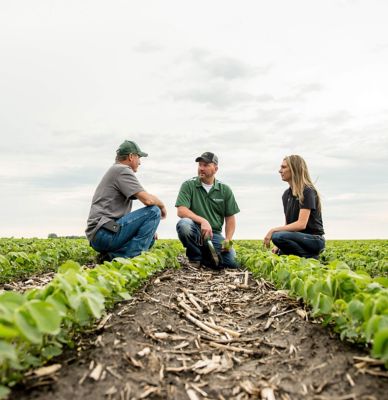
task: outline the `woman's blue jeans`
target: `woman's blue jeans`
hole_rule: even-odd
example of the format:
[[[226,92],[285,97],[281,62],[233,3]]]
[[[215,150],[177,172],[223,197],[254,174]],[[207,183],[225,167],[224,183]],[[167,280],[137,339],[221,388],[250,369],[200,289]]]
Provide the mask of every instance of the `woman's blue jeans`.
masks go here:
[[[176,227],[178,236],[183,245],[186,249],[186,254],[190,261],[200,261],[204,266],[212,267],[213,264],[209,257],[209,253],[204,245],[201,233],[200,226],[192,220],[188,218],[181,218]],[[212,242],[216,251],[220,257],[220,267],[233,268],[237,268],[238,265],[235,259],[236,253],[233,248],[227,252],[221,252],[223,238],[222,234],[213,232]]]
[[[155,240],[155,234],[161,218],[161,212],[158,206],[150,206],[136,210],[125,215],[116,221],[121,227],[118,233],[110,231],[102,227],[97,232],[90,244],[97,252],[106,253],[112,259],[116,257],[132,258],[139,255],[143,251],[147,251],[153,244]]]
[[[313,258],[317,259],[319,254],[322,252],[325,246],[325,241],[324,237],[319,235],[315,235],[298,232],[281,231],[273,233],[272,238],[272,242],[280,249],[279,254],[291,255],[291,254],[307,258]]]

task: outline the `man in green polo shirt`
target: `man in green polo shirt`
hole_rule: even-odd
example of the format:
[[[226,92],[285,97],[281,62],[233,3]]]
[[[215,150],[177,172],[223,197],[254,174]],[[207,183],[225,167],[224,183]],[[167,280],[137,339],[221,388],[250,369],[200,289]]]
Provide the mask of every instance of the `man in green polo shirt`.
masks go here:
[[[215,175],[218,169],[218,158],[213,152],[205,152],[195,160],[198,164],[198,176],[185,181],[181,187],[176,201],[177,213],[180,219],[177,225],[178,237],[186,249],[186,254],[191,264],[196,265],[202,264],[211,267],[215,266],[214,258],[219,261],[218,267],[238,268],[235,258],[236,253],[229,245],[235,231],[236,221],[234,215],[240,211],[230,187],[216,179]],[[209,237],[217,253],[216,257],[212,256],[207,243]],[[222,228],[225,221],[225,239],[222,234]]]

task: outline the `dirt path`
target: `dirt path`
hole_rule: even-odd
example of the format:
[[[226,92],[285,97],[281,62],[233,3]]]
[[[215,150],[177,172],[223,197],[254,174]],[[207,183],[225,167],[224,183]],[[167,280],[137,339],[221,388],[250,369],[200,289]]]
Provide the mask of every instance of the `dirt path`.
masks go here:
[[[179,270],[168,270],[155,277],[128,302],[119,305],[94,331],[80,338],[77,350],[67,351],[57,362],[62,367],[55,372],[37,377],[32,373],[11,395],[11,399],[54,399],[58,400],[141,399],[258,399],[352,399],[377,400],[387,398],[388,388],[388,374],[378,366],[354,357],[367,357],[367,352],[342,342],[318,323],[311,322],[303,306],[265,282],[256,280],[243,271],[228,270],[219,272],[194,269],[186,266]]]

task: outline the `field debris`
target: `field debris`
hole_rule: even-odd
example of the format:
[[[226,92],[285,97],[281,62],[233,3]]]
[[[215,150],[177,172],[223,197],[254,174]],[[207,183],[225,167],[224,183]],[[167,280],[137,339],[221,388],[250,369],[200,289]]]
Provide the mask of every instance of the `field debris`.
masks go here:
[[[309,310],[299,301],[289,297],[287,291],[277,290],[271,283],[253,277],[248,271],[238,270],[215,271],[189,266],[184,259],[181,270],[165,271],[152,279],[128,301],[122,303],[96,324],[95,335],[90,330],[87,337],[80,337],[78,347],[82,349],[76,356],[64,355],[63,367],[54,374],[65,372],[63,376],[34,390],[15,393],[15,398],[26,399],[66,398],[88,400],[103,398],[118,400],[160,399],[183,400],[247,400],[251,399],[278,400],[358,399],[362,400],[383,398],[388,389],[388,377],[380,364],[366,356],[366,352],[343,343],[326,327],[310,322]],[[66,357],[72,361],[66,364]]]
[[[41,377],[55,374],[58,371],[62,368],[62,365],[60,364],[52,364],[52,365],[44,367],[41,367],[34,370],[30,373],[37,377]]]
[[[0,284],[0,290],[11,291],[16,291],[22,293],[28,290],[33,289],[37,289],[42,288],[50,282],[51,282],[55,275],[55,272],[47,272],[43,274],[34,275],[30,276],[26,279],[18,281],[9,282],[9,283]]]

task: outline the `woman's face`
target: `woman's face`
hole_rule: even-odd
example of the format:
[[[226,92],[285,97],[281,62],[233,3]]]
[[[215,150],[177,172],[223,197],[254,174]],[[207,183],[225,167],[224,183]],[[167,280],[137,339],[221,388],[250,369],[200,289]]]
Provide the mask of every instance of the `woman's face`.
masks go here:
[[[281,165],[280,168],[279,172],[282,180],[287,182],[290,183],[291,181],[291,171],[286,161],[287,160],[283,160]]]

